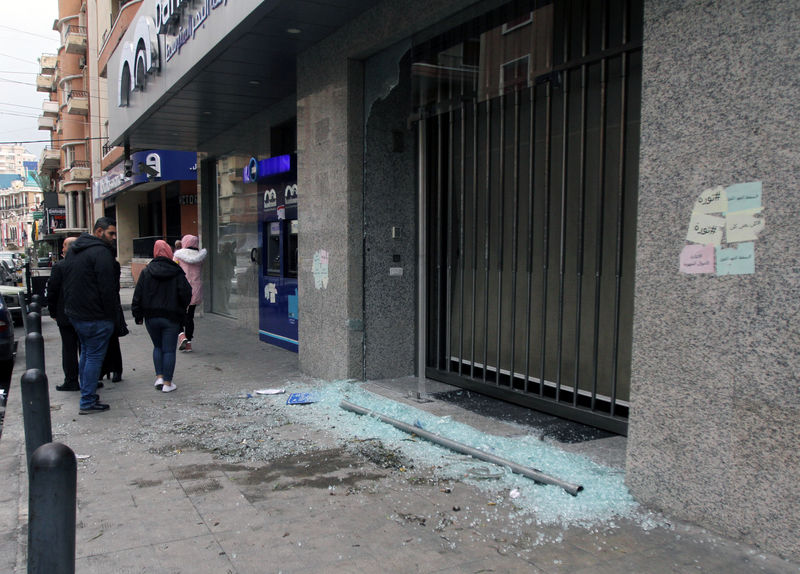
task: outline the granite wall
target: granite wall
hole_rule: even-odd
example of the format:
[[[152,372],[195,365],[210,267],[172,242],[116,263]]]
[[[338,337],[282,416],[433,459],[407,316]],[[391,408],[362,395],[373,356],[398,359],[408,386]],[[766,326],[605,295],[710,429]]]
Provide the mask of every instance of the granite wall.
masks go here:
[[[722,1],[649,0],[645,2],[643,94],[631,408],[626,481],[638,501],[796,560],[800,559],[800,325],[797,299],[800,286],[800,236],[796,222],[800,206],[800,113],[800,12],[795,1],[730,0]],[[761,181],[765,228],[754,241],[754,270],[739,265],[740,274],[681,274],[679,262],[698,195],[706,188]],[[722,247],[734,247],[723,238]]]
[[[413,360],[416,335],[414,301],[416,228],[414,222],[415,199],[411,130],[405,122],[409,107],[399,91],[376,89],[375,82],[398,77],[398,60],[371,60],[420,34],[433,34],[499,5],[502,0],[412,0],[400,3],[385,0],[298,57],[298,187],[303,195],[299,206],[301,230],[299,235],[300,365],[303,372],[326,379],[389,377],[416,372]],[[404,268],[403,277],[388,276],[390,266]],[[400,227],[401,239],[391,238],[391,227]],[[401,260],[395,263],[393,255],[400,255]],[[389,109],[387,99],[395,98]]]

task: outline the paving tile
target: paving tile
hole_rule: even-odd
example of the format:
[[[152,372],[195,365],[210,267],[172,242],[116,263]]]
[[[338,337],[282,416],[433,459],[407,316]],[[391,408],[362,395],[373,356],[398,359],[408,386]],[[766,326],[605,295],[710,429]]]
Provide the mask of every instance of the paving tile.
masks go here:
[[[75,571],[81,574],[136,574],[147,573],[170,574],[184,574],[189,571],[193,574],[233,574],[237,571],[212,535],[170,541],[167,543],[150,545],[116,551],[105,551],[88,556],[80,557],[76,560]]]

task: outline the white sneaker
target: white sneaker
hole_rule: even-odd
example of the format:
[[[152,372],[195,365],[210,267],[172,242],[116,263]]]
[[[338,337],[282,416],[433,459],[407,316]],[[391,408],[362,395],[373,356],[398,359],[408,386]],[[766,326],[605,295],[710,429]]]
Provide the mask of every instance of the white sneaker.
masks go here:
[[[166,393],[174,391],[177,387],[174,383],[170,383],[170,384],[166,385],[168,384],[163,385],[162,389],[162,392]]]
[[[158,377],[155,381],[154,384],[154,388],[155,386],[156,390],[161,390],[163,386],[164,382],[162,377]]]

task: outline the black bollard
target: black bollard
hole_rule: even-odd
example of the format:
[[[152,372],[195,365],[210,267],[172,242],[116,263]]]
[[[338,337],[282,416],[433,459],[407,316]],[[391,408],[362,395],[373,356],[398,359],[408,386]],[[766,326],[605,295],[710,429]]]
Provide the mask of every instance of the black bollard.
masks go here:
[[[29,463],[33,452],[42,445],[52,441],[52,433],[49,398],[48,381],[43,371],[38,369],[29,369],[21,376],[21,394],[23,406],[23,418],[26,447],[26,459]]]
[[[31,313],[37,313],[41,314],[41,306],[39,302],[37,301],[32,301],[28,306],[29,315]]]
[[[77,462],[74,452],[64,444],[50,442],[37,448],[30,459],[29,474],[28,574],[75,574],[76,537]]]
[[[25,340],[26,364],[26,369],[38,369],[45,373],[45,355],[43,335],[39,332],[31,332],[26,335]]]
[[[41,333],[41,314],[37,312],[29,312],[27,315],[27,322],[26,327],[28,333],[34,332]]]
[[[39,294],[33,294],[31,297],[31,301],[33,302],[40,303],[41,299]]]

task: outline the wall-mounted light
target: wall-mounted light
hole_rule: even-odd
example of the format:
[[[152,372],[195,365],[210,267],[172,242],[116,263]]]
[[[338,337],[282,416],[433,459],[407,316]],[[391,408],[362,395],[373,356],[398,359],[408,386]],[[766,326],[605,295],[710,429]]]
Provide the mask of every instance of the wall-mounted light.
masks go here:
[[[288,28],[287,27],[286,32],[290,34],[296,35],[301,33],[301,29],[297,28]]]

